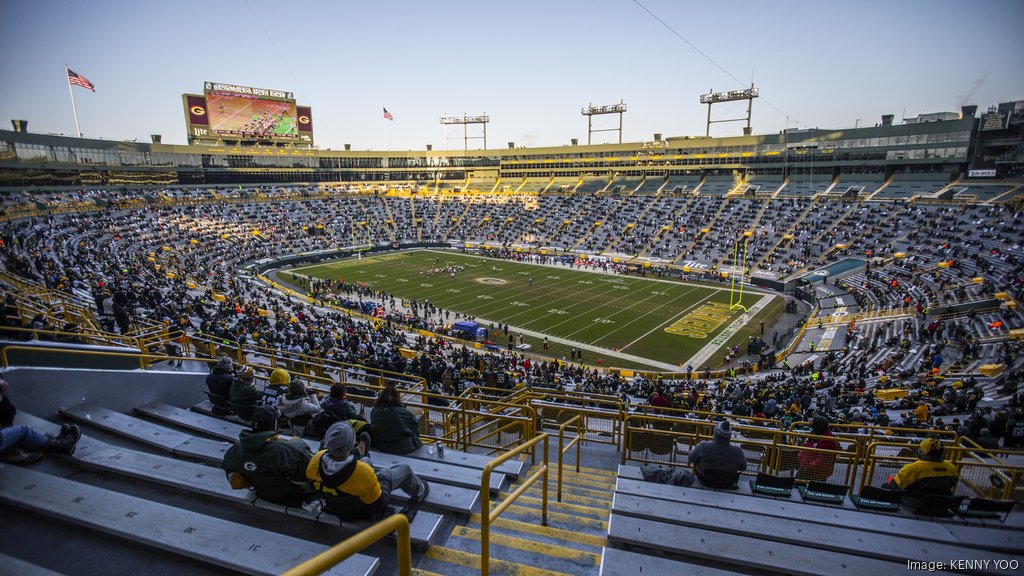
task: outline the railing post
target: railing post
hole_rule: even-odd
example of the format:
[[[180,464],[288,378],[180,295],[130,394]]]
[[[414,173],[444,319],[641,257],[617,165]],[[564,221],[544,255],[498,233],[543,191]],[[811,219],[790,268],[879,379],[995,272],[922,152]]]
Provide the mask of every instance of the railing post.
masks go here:
[[[359,552],[394,531],[397,535],[398,576],[411,576],[411,547],[410,528],[408,519],[403,514],[394,514],[338,544],[324,552],[284,572],[282,576],[304,576],[317,575],[323,573],[354,554]]]
[[[544,449],[543,471],[542,512],[542,526],[547,526],[548,503],[549,469],[547,464],[549,460],[549,437],[546,433],[543,437]]]
[[[580,473],[581,449],[586,430],[588,429],[585,423],[587,418],[584,416],[578,424],[577,429],[576,458],[576,474]]]

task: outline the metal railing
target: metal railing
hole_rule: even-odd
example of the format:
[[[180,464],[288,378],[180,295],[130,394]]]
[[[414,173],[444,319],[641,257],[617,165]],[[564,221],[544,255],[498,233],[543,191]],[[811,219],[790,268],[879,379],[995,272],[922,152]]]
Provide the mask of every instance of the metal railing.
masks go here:
[[[314,576],[320,574],[385,537],[392,532],[396,532],[397,538],[398,576],[411,576],[411,542],[409,521],[404,514],[394,514],[352,536],[314,557],[284,572],[281,576]]]
[[[788,430],[738,424],[733,420],[732,429],[734,433],[732,444],[741,448],[750,465],[746,473],[751,475],[761,472],[776,475],[791,474],[801,481],[812,480],[827,481],[838,474],[841,482],[852,488],[863,459],[863,444],[856,439],[834,436],[823,436]],[[621,453],[621,464],[631,461],[672,466],[685,466],[689,464],[676,459],[701,441],[711,440],[716,421],[673,418],[655,415],[633,414],[627,417],[625,429],[625,440]],[[807,446],[808,441],[824,439],[835,441],[838,447],[834,450]],[[806,452],[806,466],[801,466],[800,452]]]
[[[490,555],[489,547],[490,525],[530,487],[541,477],[543,482],[542,491],[541,526],[547,526],[548,493],[548,472],[549,434],[540,434],[529,441],[485,464],[482,474],[480,494],[481,498],[481,518],[480,523],[481,549],[480,553],[481,563],[480,576],[488,576]],[[537,470],[491,511],[490,507],[490,480],[492,472],[495,468],[518,454],[529,451],[539,443],[543,443],[543,461]]]
[[[1024,459],[1024,451],[1013,451],[1005,449],[986,449],[965,438],[967,445],[944,443],[943,457],[957,467],[960,481],[957,486],[956,493],[963,496],[1005,500],[1024,499],[1024,465],[1008,462],[1007,458]],[[864,472],[859,485],[879,485],[887,481],[905,465],[917,460],[917,446],[892,442],[874,442],[867,445],[864,461]]]
[[[73,331],[38,329],[25,327],[18,327],[2,326],[0,330],[0,334],[9,334],[16,336],[28,337],[28,341],[34,340],[68,344],[82,344],[112,346],[123,347],[143,350],[142,346],[136,338],[84,329],[80,331]]]
[[[557,490],[557,501],[562,502],[563,476],[563,458],[565,453],[575,445],[576,449],[576,473],[580,473],[581,445],[581,441],[585,427],[583,423],[583,415],[579,414],[563,423],[559,428],[559,444]],[[566,445],[564,445],[564,441],[566,428],[575,422],[577,429],[577,436]]]

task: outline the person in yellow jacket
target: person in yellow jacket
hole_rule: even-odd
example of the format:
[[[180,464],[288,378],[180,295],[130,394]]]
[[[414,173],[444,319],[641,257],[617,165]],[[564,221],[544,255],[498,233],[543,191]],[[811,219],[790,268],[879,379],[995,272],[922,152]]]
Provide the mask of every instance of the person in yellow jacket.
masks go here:
[[[388,514],[391,492],[396,489],[401,490],[410,496],[406,506],[400,510],[411,522],[429,492],[429,484],[417,476],[408,465],[400,465],[374,470],[368,456],[362,455],[356,445],[356,434],[349,422],[337,422],[330,427],[324,437],[324,449],[313,455],[306,469],[306,476],[323,499],[326,510],[344,520],[375,519]]]
[[[922,401],[917,406],[914,411],[914,415],[918,423],[923,424],[928,422],[929,416],[929,408],[927,404]]]
[[[902,467],[893,479],[885,487],[905,490],[904,502],[915,512],[932,513],[921,508],[927,495],[952,495],[957,485],[959,473],[955,465],[944,459],[944,447],[941,441],[933,438],[926,438],[921,443],[919,449],[919,459]]]

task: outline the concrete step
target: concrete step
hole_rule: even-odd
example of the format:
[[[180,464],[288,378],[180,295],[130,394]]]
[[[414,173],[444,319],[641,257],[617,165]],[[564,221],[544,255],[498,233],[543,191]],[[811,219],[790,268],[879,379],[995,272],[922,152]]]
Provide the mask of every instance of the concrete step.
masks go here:
[[[480,575],[481,561],[479,551],[472,553],[453,548],[438,546],[432,546],[424,555],[419,564],[419,569],[434,571],[449,576],[476,576]],[[566,576],[566,573],[544,569],[496,558],[492,558],[489,563],[490,572],[494,574],[500,574],[504,576]]]
[[[614,488],[615,484],[615,477],[600,477],[581,474],[575,474],[575,469],[566,465],[562,472],[562,486],[576,486],[598,490],[605,488]],[[558,480],[558,466],[555,465],[548,468],[548,480]],[[535,471],[530,469],[530,474]]]
[[[603,494],[598,498],[593,498],[584,496],[580,496],[564,489],[561,502],[599,509],[607,510],[611,508],[612,493]],[[532,488],[524,492],[524,496],[529,496],[538,499],[542,499],[542,492],[540,488]],[[548,495],[549,500],[557,501],[557,490],[549,490]],[[504,498],[508,496],[507,492],[499,493],[499,498]]]
[[[569,494],[600,501],[610,498],[615,489],[615,484],[613,483],[606,488],[601,489],[593,488],[585,488],[562,483],[562,496]],[[548,494],[558,494],[558,479],[549,479],[548,484]],[[540,494],[542,484],[539,481],[530,486],[529,491],[536,491]],[[509,491],[515,490],[521,484],[517,483],[512,485]]]
[[[601,551],[583,551],[559,546],[555,546],[515,536],[491,532],[490,537],[490,557],[528,566],[579,576],[596,575],[600,563]],[[480,529],[463,526],[456,526],[445,547],[473,554],[480,554]]]
[[[607,541],[606,534],[590,534],[548,526],[543,526],[537,523],[528,523],[499,517],[491,523],[492,529],[508,532],[514,532],[522,534],[532,534],[540,538],[547,538],[554,542],[563,543],[569,542],[597,548],[605,545]],[[470,526],[479,526],[481,517],[478,513],[470,516]]]
[[[569,511],[554,511],[558,509],[549,503],[548,518],[548,525],[553,527],[586,533],[606,533],[608,524],[607,519],[602,519],[583,516],[577,512]],[[535,524],[540,524],[542,513],[539,502],[536,507],[529,506],[519,503],[524,499],[520,498],[516,503],[509,506],[502,515],[502,518],[512,519]]]

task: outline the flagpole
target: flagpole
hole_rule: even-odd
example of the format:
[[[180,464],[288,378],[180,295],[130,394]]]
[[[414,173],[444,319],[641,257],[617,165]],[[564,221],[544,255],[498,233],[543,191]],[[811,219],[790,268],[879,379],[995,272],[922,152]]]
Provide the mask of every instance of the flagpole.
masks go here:
[[[68,86],[72,104],[74,117],[76,126],[76,131],[79,138],[83,137],[82,136],[77,115],[77,110],[72,88],[71,84],[69,80],[70,77],[68,68],[66,64],[65,69],[65,80]]]

